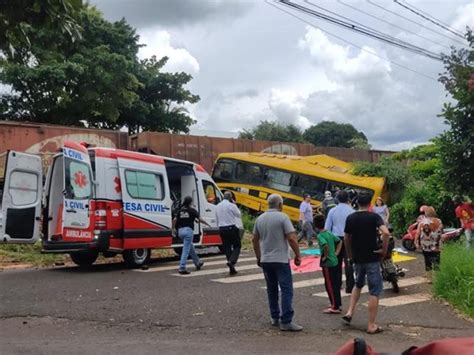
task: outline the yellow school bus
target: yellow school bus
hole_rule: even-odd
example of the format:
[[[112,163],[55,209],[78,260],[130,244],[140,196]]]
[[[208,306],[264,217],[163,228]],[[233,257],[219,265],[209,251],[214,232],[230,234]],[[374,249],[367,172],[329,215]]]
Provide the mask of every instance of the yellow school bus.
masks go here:
[[[374,203],[377,196],[381,196],[384,191],[385,179],[377,177],[367,177],[357,176],[350,174],[353,165],[326,155],[303,156],[293,156],[257,153],[226,153],[219,155],[214,167],[212,176],[222,191],[229,190],[233,192],[239,205],[243,206],[254,212],[264,211],[267,207],[266,198],[273,193],[278,193],[283,197],[284,203],[283,211],[289,215],[290,219],[296,222],[299,218],[299,206],[303,199],[304,194],[310,194],[314,205],[319,206],[324,198],[325,191],[330,191],[334,194],[339,190],[348,190],[357,193],[364,191],[372,194],[372,203]]]

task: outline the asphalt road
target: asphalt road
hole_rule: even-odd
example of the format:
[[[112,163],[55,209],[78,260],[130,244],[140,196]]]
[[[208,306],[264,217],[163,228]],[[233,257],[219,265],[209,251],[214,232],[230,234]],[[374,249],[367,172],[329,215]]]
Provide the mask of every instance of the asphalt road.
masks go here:
[[[213,354],[268,353],[332,353],[347,341],[356,337],[364,337],[377,351],[401,351],[413,345],[421,345],[436,338],[474,336],[474,323],[459,317],[448,306],[430,298],[430,288],[422,278],[421,258],[400,264],[409,270],[403,281],[407,285],[397,296],[388,289],[384,294],[378,322],[385,330],[383,334],[369,335],[365,334],[367,306],[362,302],[351,326],[344,325],[338,315],[321,314],[328,302],[324,294],[317,296],[324,291],[321,272],[298,273],[293,276],[296,287],[294,300],[295,318],[304,328],[303,332],[296,334],[283,333],[270,326],[263,278],[250,253],[243,253],[239,275],[231,278],[226,275],[224,257],[213,254],[206,256],[204,269],[187,276],[176,275],[177,261],[155,261],[148,270],[127,270],[123,264],[97,265],[87,270],[71,267],[34,270],[0,271],[0,354],[65,354],[109,354],[200,353]],[[349,299],[344,296],[343,303],[346,307]]]

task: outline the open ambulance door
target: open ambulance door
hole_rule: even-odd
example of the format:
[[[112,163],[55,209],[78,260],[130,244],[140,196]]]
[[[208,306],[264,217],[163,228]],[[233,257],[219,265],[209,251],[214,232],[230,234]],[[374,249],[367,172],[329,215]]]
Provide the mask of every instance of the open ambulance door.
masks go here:
[[[12,151],[8,151],[7,156],[4,178],[3,194],[0,215],[0,243],[16,243],[31,244],[36,242],[40,236],[40,224],[42,193],[42,162],[39,156]]]
[[[82,241],[87,242],[92,240],[94,227],[92,223],[92,218],[90,202],[93,197],[93,181],[91,163],[87,148],[77,143],[69,141],[65,141],[63,147],[63,155],[64,159],[63,166],[64,185],[63,188],[63,203],[60,209],[62,209],[62,236],[64,241]]]

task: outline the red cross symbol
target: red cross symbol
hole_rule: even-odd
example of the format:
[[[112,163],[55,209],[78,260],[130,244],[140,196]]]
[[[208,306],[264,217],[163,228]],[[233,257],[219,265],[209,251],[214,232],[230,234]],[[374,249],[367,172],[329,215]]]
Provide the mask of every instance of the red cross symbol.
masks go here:
[[[74,173],[74,184],[81,188],[85,187],[87,183],[87,178],[84,173],[83,173],[80,171]]]
[[[114,179],[115,186],[115,190],[117,193],[121,193],[121,182],[119,177],[117,175]]]

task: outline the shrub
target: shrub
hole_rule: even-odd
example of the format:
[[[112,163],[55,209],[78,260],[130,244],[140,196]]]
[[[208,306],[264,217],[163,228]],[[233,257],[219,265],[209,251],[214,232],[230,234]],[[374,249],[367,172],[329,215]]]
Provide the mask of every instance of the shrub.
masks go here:
[[[459,310],[471,317],[474,317],[474,252],[471,250],[467,250],[464,246],[459,243],[453,243],[445,246],[441,254],[441,258],[440,269],[435,274],[433,287],[435,295],[446,300]]]
[[[244,230],[249,233],[253,233],[253,230],[256,217],[254,216],[244,209],[241,210],[242,215],[242,219]]]

